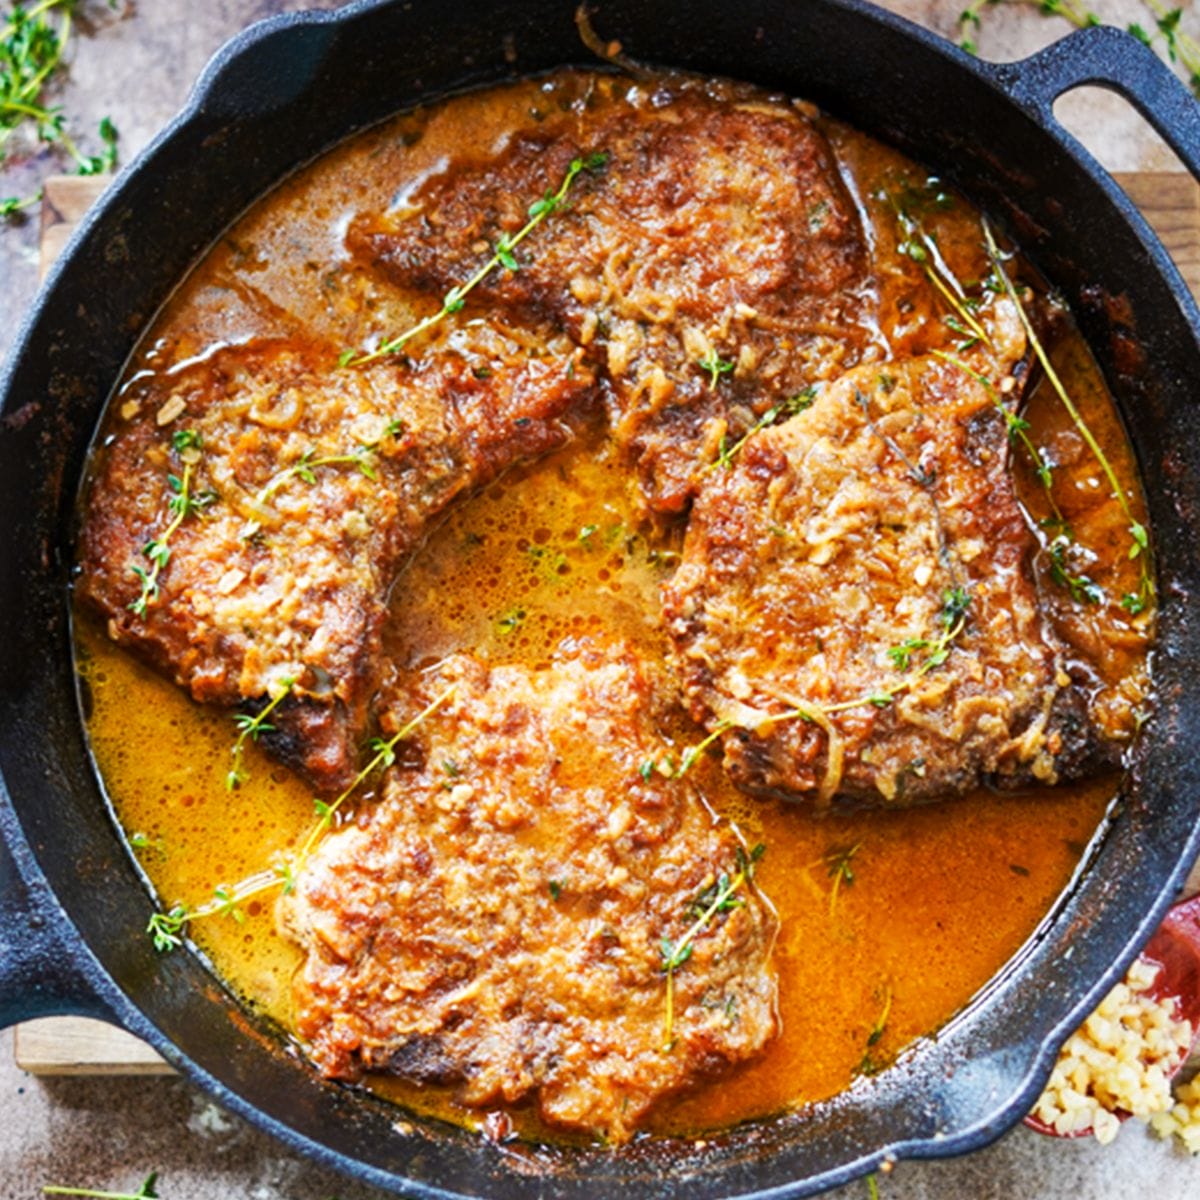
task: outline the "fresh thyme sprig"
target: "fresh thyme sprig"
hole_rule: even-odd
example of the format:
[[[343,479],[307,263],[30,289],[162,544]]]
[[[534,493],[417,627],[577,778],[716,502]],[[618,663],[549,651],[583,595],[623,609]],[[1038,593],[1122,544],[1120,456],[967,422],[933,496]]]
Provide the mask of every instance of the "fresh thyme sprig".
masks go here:
[[[62,63],[71,34],[73,14],[79,0],[42,0],[29,8],[13,3],[0,31],[0,166],[7,160],[9,139],[21,128],[32,123],[39,141],[59,144],[75,162],[77,174],[92,175],[111,170],[116,164],[118,131],[107,116],[98,124],[102,150],[98,155],[85,154],[66,130],[64,116],[58,108],[44,105],[40,99],[47,82]],[[40,193],[28,198],[9,197],[0,199],[0,219],[14,216],[40,199]]]
[[[989,347],[993,344],[986,330],[973,311],[977,305],[943,259],[935,239],[926,231],[904,202],[895,195],[888,192],[887,196],[904,237],[896,248],[921,267],[926,277],[954,312],[944,320],[947,326],[962,336],[957,347],[961,352],[980,342]]]
[[[347,788],[331,803],[315,800],[314,805],[318,819],[295,858],[277,867],[257,872],[231,887],[217,887],[210,900],[192,909],[178,903],[168,911],[152,914],[146,928],[156,950],[164,954],[181,945],[184,928],[194,921],[214,916],[229,916],[238,921],[244,920],[243,902],[280,887],[285,895],[294,890],[297,879],[313,850],[330,827],[336,814],[344,803],[375,770],[391,766],[395,760],[395,747],[449,700],[458,686],[452,684],[389,739],[374,738],[368,745],[375,753]]]
[[[0,198],[0,219],[9,218],[17,215],[25,209],[31,207],[42,199],[42,194],[40,190],[32,196],[22,198],[14,196]]]
[[[817,392],[817,385],[810,385],[794,396],[790,397],[767,409],[750,428],[733,445],[728,445],[725,435],[720,439],[718,458],[706,469],[713,470],[719,467],[730,468],[735,457],[750,438],[763,429],[774,424],[780,417],[791,417],[811,407]]]
[[[993,270],[1003,289],[1015,306],[1029,342],[1052,388],[1103,472],[1126,520],[1129,538],[1128,559],[1139,560],[1139,586],[1136,592],[1127,593],[1121,600],[1121,606],[1132,615],[1139,615],[1154,599],[1154,586],[1150,572],[1148,534],[1144,526],[1134,515],[1129,498],[1106,454],[1079,411],[1054,367],[1034,327],[1026,309],[1004,265],[1004,256],[999,249],[989,223],[985,217],[982,224],[987,249]]]
[[[149,1173],[135,1193],[107,1191],[54,1185],[43,1185],[41,1189],[43,1194],[94,1198],[94,1200],[159,1200],[159,1195],[156,1189],[157,1171]]]
[[[858,1074],[872,1075],[878,1072],[880,1064],[875,1061],[872,1053],[873,1049],[883,1038],[892,1006],[893,994],[890,986],[884,986],[884,997],[882,1009],[867,1037],[865,1050],[856,1070]]]
[[[465,283],[451,288],[446,294],[440,309],[403,332],[383,342],[373,350],[365,352],[353,348],[343,351],[339,358],[339,367],[359,366],[402,351],[412,340],[463,308],[466,297],[499,266],[516,273],[521,266],[513,251],[545,220],[564,206],[567,194],[577,177],[584,172],[597,172],[609,162],[608,152],[595,152],[572,160],[558,188],[553,191],[548,189],[540,199],[533,202],[527,209],[528,221],[516,234],[499,236],[492,256]]]
[[[715,391],[721,376],[733,372],[736,365],[733,361],[724,360],[719,357],[715,350],[709,350],[707,354],[696,361],[696,366],[709,375],[708,391]]]
[[[1053,494],[1053,478],[1051,465],[1033,443],[1029,435],[1030,424],[1004,403],[1001,393],[991,380],[955,355],[935,349],[933,355],[955,366],[984,387],[994,406],[1005,420],[1009,440],[1020,442],[1030,457],[1039,480],[1045,492],[1056,525],[1062,529],[1066,523]]]
[[[830,916],[834,911],[840,890],[843,884],[847,887],[853,886],[856,878],[852,865],[852,860],[864,844],[860,841],[847,848],[835,849],[822,856],[818,863],[826,866],[828,875],[833,881],[830,893],[829,908]]]
[[[291,693],[296,681],[295,677],[284,677],[279,682],[279,689],[257,714],[235,713],[233,719],[239,731],[231,752],[233,762],[225,781],[227,790],[234,790],[249,778],[243,763],[244,748],[247,740],[257,742],[262,734],[274,731],[275,726],[266,720],[271,714]]]
[[[379,479],[375,456],[384,439],[380,437],[374,441],[362,444],[349,453],[316,457],[313,449],[305,450],[295,462],[275,473],[253,497],[253,507],[260,509],[293,478],[298,478],[310,486],[316,485],[316,471],[321,468],[333,466],[352,465],[363,476],[376,484]],[[397,417],[385,426],[385,436],[398,437],[404,432],[404,422]],[[261,528],[261,522],[251,521],[242,529],[241,540],[252,540]]]
[[[765,846],[760,842],[748,853],[738,846],[736,853],[736,873],[731,876],[723,872],[714,884],[704,890],[689,907],[694,913],[699,912],[694,921],[681,938],[675,941],[664,937],[661,943],[662,970],[666,978],[663,1052],[668,1053],[674,1048],[674,984],[676,972],[691,958],[696,938],[706,930],[717,915],[743,906],[745,902],[736,893],[753,878],[755,867],[765,853]]]
[[[1091,578],[1084,574],[1072,572],[1066,557],[1074,544],[1066,535],[1060,534],[1051,541],[1047,548],[1050,561],[1050,573],[1054,582],[1068,590],[1074,600],[1080,603],[1101,604],[1104,599],[1104,592]]]
[[[1182,8],[1169,8],[1158,0],[1143,0],[1153,19],[1153,29],[1148,29],[1139,22],[1128,22],[1125,27],[1128,32],[1149,47],[1157,50],[1159,42],[1168,61],[1183,66],[1193,93],[1200,99],[1200,44],[1181,30]],[[1077,0],[972,0],[960,13],[957,28],[960,47],[972,54],[979,52],[976,37],[982,26],[982,12],[1003,2],[1034,7],[1047,16],[1063,18],[1078,28],[1097,26],[1105,23],[1098,14]]]
[[[200,435],[193,430],[178,430],[172,436],[172,448],[183,464],[182,476],[167,474],[168,506],[172,519],[162,534],[146,542],[141,551],[150,564],[148,568],[138,563],[131,564],[129,571],[141,581],[141,593],[127,608],[140,618],[144,618],[149,605],[159,599],[159,575],[171,558],[170,540],[186,518],[211,504],[217,498],[213,492],[193,494],[191,487],[193,467],[200,461],[202,445]]]

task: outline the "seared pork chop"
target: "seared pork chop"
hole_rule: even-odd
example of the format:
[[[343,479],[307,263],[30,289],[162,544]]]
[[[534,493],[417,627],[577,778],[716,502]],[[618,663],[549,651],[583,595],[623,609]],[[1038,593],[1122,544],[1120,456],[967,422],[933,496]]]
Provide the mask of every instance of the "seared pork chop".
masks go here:
[[[528,203],[557,190],[573,160],[603,154],[604,166],[578,175],[560,208],[514,252],[518,269],[493,273],[471,299],[532,327],[566,328],[604,376],[614,435],[637,465],[646,500],[657,511],[683,511],[724,436],[737,437],[763,412],[856,362],[868,343],[875,307],[862,231],[825,137],[797,107],[743,87],[718,93],[691,81],[656,82],[651,90],[618,79],[599,78],[586,105],[546,117],[536,130],[512,137],[494,156],[454,162],[407,197],[403,214],[361,218],[349,229],[348,246],[359,260],[405,289],[426,289],[440,296],[484,265],[501,237],[513,237],[528,219]]]
[[[1016,357],[1012,337],[1000,365],[977,348],[957,363],[933,356],[853,370],[823,391],[808,411],[749,438],[729,467],[711,472],[692,514],[679,571],[664,589],[664,607],[683,685],[695,719],[722,733],[725,765],[739,785],[753,791],[894,805],[960,794],[987,783],[1006,787],[1071,778],[1112,754],[1088,719],[1084,679],[1041,612],[1030,564],[1037,544],[1016,499],[1008,466],[1009,441],[997,387]]]
[[[776,1031],[774,972],[767,966],[776,920],[747,877],[714,909],[717,891],[750,867],[750,858],[728,826],[718,823],[688,781],[642,776],[638,768],[662,746],[654,725],[655,694],[640,662],[622,647],[601,652],[585,643],[543,670],[487,665],[468,656],[452,656],[430,672],[403,680],[389,710],[392,729],[453,687],[450,697],[400,746],[379,798],[325,839],[278,908],[282,928],[307,954],[295,986],[297,1030],[324,1074],[353,1081],[365,1071],[388,1071],[415,1081],[458,1084],[466,1104],[513,1103],[533,1095],[545,1120],[624,1142],[656,1101],[757,1053]],[[668,1018],[664,947],[680,947]]]
[[[394,362],[341,371],[312,349],[284,342],[224,351],[176,375],[157,376],[125,392],[119,434],[103,454],[91,488],[82,539],[80,595],[107,618],[109,633],[205,702],[260,709],[292,682],[287,697],[272,713],[263,742],[324,792],[342,789],[354,776],[368,706],[377,681],[387,594],[398,567],[446,506],[513,463],[561,445],[570,434],[564,416],[587,400],[592,378],[570,358],[529,358],[520,347],[505,357],[500,335],[477,333],[478,353],[443,353],[413,369]],[[189,509],[163,543],[176,511],[185,477]],[[156,540],[169,551],[156,574],[153,556]]]

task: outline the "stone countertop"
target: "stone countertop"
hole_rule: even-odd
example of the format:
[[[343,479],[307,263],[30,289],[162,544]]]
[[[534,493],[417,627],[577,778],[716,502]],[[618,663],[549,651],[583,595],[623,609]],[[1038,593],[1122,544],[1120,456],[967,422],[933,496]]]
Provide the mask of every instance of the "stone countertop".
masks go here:
[[[31,1078],[13,1065],[11,1032],[0,1033],[0,1200],[33,1200],[48,1183],[134,1191],[147,1172],[157,1168],[164,1200],[365,1200],[382,1195],[281,1151],[271,1139],[221,1111],[185,1082],[171,1078]],[[304,7],[337,7],[333,0],[212,0],[188,5],[166,0],[125,0],[110,8],[95,0],[83,0],[82,34],[71,55],[69,75],[55,89],[88,151],[97,120],[108,113],[121,131],[122,161],[128,161],[178,109],[207,58],[227,37],[262,16]],[[1200,1162],[1130,1124],[1111,1147],[1101,1148],[1090,1139],[1070,1142],[1046,1139],[1019,1127],[983,1151],[951,1161],[903,1162],[878,1185],[884,1200],[1010,1200],[1015,1197],[1079,1200],[1150,1194],[1157,1200],[1193,1200],[1200,1192]],[[1120,98],[1088,87],[1064,99],[1056,110],[1064,123],[1112,170],[1178,170],[1174,156]],[[0,231],[0,355],[8,351],[37,286],[37,222]],[[977,41],[981,55],[998,60],[1021,58],[1067,31],[1066,22],[1042,17],[1033,6],[988,7]],[[952,37],[963,0],[886,0],[886,7]],[[1092,8],[1115,25],[1148,18],[1138,0],[1093,0]],[[29,192],[46,166],[44,158],[5,174],[0,193]],[[860,1181],[831,1194],[837,1198],[866,1198],[867,1185]],[[1184,23],[1196,32],[1200,15],[1187,12]]]

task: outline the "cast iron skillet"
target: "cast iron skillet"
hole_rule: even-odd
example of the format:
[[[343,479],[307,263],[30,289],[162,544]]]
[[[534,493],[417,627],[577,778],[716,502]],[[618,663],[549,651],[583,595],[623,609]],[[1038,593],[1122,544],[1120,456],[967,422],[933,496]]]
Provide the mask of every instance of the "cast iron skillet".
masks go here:
[[[185,270],[232,219],[278,179],[344,136],[431,95],[590,58],[578,41],[570,0],[461,0],[456,4],[358,3],[336,13],[285,17],[254,27],[225,47],[204,74],[186,111],[115,184],[75,237],[32,312],[4,381],[0,451],[0,853],[0,1024],[46,1013],[86,1013],[115,1021],[147,1040],[176,1068],[287,1144],[373,1184],[419,1196],[621,1198],[807,1195],[876,1167],[885,1157],[954,1155],[990,1142],[1029,1109],[1060,1042],[1118,977],[1170,902],[1200,844],[1200,636],[1190,599],[1199,578],[1200,442],[1194,431],[1192,390],[1200,379],[1199,313],[1165,253],[1114,184],[1052,118],[1051,103],[1068,88],[1094,81],[1125,94],[1200,174],[1200,110],[1149,50],[1111,28],[1082,31],[1019,64],[978,63],[910,24],[853,0],[602,0],[594,24],[637,59],[741,78],[803,96],[924,161],[1003,219],[1071,303],[1115,390],[1148,486],[1163,613],[1155,665],[1160,697],[1113,818],[1072,888],[1013,962],[938,1038],[917,1044],[890,1070],[813,1109],[710,1137],[704,1146],[666,1140],[611,1151],[498,1148],[460,1130],[424,1120],[399,1133],[394,1109],[319,1080],[269,1027],[244,1013],[191,952],[158,957],[143,933],[152,903],[116,833],[88,759],[77,708],[68,635],[69,525],[82,463],[102,406],[138,336]]]

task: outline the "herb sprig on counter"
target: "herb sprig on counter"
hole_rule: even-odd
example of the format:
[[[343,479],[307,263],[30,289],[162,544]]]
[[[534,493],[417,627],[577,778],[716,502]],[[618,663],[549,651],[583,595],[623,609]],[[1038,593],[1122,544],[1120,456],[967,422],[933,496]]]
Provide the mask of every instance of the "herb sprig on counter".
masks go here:
[[[704,933],[719,914],[728,912],[746,903],[737,893],[752,880],[755,868],[765,852],[765,846],[761,842],[747,853],[739,846],[737,850],[736,874],[723,873],[691,903],[691,911],[696,914],[694,922],[678,940],[663,938],[661,944],[662,970],[666,978],[663,1053],[669,1053],[675,1046],[674,1025],[675,974],[691,959],[697,937]]]
[[[84,154],[66,128],[64,115],[59,108],[42,102],[44,88],[61,65],[71,36],[73,16],[80,0],[42,0],[31,7],[13,3],[0,30],[0,167],[9,160],[12,136],[31,126],[39,142],[61,146],[75,163],[77,174],[92,175],[112,170],[117,160],[118,131],[107,116],[99,122],[98,132],[102,148],[98,155]],[[40,199],[40,193],[26,198],[0,197],[0,219],[13,217]]]
[[[149,606],[157,601],[160,593],[159,576],[171,558],[170,540],[187,517],[200,511],[217,499],[213,492],[193,493],[193,468],[200,462],[202,447],[200,435],[193,430],[178,430],[172,436],[172,450],[182,463],[182,475],[167,474],[168,510],[172,518],[163,533],[146,542],[141,551],[150,566],[133,563],[129,571],[141,581],[141,593],[127,608],[144,620]]]
[[[88,1197],[98,1200],[159,1200],[159,1194],[156,1189],[157,1172],[151,1172],[143,1181],[136,1192],[116,1192],[55,1185],[43,1185],[41,1190],[44,1195]]]
[[[341,807],[371,774],[394,763],[396,746],[446,703],[455,692],[457,685],[452,684],[389,739],[375,738],[368,745],[374,754],[347,788],[333,802],[313,801],[318,819],[294,859],[279,866],[258,872],[230,887],[218,886],[210,900],[191,909],[179,903],[166,912],[153,913],[146,928],[156,950],[164,954],[181,945],[183,932],[190,923],[213,916],[228,916],[240,922],[246,918],[241,904],[254,897],[281,887],[284,894],[291,892],[310,855],[328,830]]]
[[[582,172],[594,173],[605,167],[609,160],[608,152],[596,152],[572,160],[558,188],[552,191],[548,189],[542,197],[527,208],[528,221],[514,235],[501,235],[497,240],[493,254],[466,282],[450,289],[446,294],[440,309],[403,332],[384,341],[372,351],[346,349],[339,358],[339,367],[359,366],[400,352],[415,338],[437,325],[448,316],[462,310],[467,296],[495,270],[502,267],[513,272],[520,270],[520,263],[514,253],[517,247],[547,219],[565,205],[568,191]]]
[[[1169,8],[1159,0],[1143,0],[1151,20],[1149,27],[1138,22],[1129,22],[1125,27],[1127,31],[1170,62],[1183,68],[1193,92],[1200,99],[1200,44],[1180,29],[1183,11],[1180,7]],[[1077,28],[1088,28],[1106,23],[1097,13],[1078,0],[971,0],[962,11],[958,20],[959,46],[970,53],[978,53],[977,36],[982,26],[982,15],[985,10],[1003,4],[1032,6],[1048,17],[1061,17]]]

